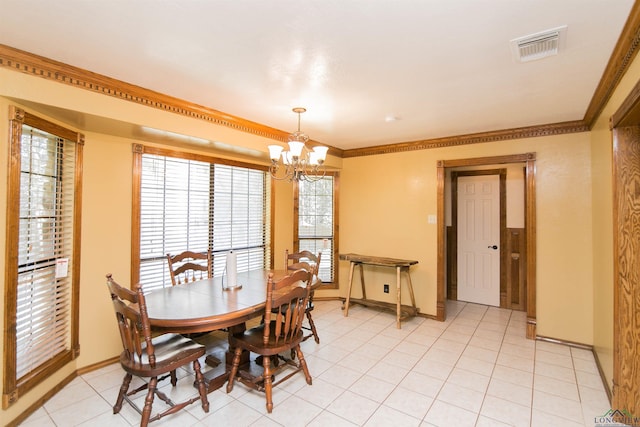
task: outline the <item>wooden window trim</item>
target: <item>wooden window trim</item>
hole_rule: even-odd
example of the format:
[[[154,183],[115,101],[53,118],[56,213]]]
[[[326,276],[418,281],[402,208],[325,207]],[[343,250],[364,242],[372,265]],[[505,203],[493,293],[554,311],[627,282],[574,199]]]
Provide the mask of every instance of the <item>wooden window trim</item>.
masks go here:
[[[339,188],[340,174],[336,171],[327,171],[324,176],[333,176],[334,180],[333,187],[333,242],[332,249],[333,269],[334,282],[326,282],[321,285],[321,288],[328,289],[339,289],[338,275],[339,273],[339,225]],[[298,228],[299,214],[299,186],[297,182],[294,183],[294,217],[293,219],[294,233],[293,251],[300,251],[299,244],[299,232]]]
[[[142,154],[149,154],[217,164],[240,167],[258,170],[267,172],[269,170],[268,166],[238,161],[183,151],[154,147],[138,143],[132,144],[133,158],[132,197],[131,262],[131,284],[138,283],[140,279],[141,211],[140,205],[141,201],[142,159]],[[273,245],[274,197],[274,184],[272,179],[269,191],[271,199],[270,204],[271,221],[268,225],[269,240]],[[269,264],[272,268],[274,264],[274,257],[273,250],[269,250]]]
[[[5,245],[6,262],[5,275],[5,297],[4,320],[5,324],[4,341],[4,365],[2,406],[4,410],[16,402],[19,398],[79,355],[79,288],[81,245],[82,184],[84,135],[70,130],[24,111],[14,106],[9,107],[9,119],[10,123],[6,227],[7,233]],[[15,209],[14,202],[20,198],[21,139],[23,125],[34,127],[68,140],[76,142],[74,188],[73,254],[71,274],[71,297],[70,346],[69,350],[62,352],[19,380],[17,379],[16,338],[18,255],[19,233],[19,210]]]

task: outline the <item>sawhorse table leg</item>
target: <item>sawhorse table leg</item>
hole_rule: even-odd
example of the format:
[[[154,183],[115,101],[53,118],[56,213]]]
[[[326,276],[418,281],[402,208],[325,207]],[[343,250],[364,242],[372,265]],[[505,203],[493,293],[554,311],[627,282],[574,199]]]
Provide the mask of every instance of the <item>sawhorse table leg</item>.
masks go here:
[[[407,267],[403,267],[406,272],[407,280],[412,306],[415,310],[416,308],[416,303],[410,275],[409,268]]]
[[[397,285],[396,300],[397,298],[396,305],[396,326],[399,330],[401,327],[401,273],[402,267],[396,267],[396,281]]]
[[[349,285],[348,286],[348,290],[346,298],[343,316],[346,317],[348,316],[349,307],[350,303],[350,299],[352,287],[353,274],[354,272],[355,264],[354,262],[350,262],[349,280],[348,281]]]

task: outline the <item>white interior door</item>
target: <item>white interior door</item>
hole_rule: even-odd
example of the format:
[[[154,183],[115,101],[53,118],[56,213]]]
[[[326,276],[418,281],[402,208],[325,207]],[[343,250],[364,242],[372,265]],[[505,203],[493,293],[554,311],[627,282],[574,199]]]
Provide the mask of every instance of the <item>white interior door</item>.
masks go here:
[[[458,177],[458,217],[457,268],[458,272],[457,291],[458,300],[494,306],[500,306],[500,182],[499,175],[477,175]]]

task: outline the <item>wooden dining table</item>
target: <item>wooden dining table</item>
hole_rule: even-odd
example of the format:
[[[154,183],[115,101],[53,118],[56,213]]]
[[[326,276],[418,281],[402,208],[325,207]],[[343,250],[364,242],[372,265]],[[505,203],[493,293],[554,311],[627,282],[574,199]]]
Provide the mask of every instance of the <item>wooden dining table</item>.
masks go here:
[[[264,313],[266,302],[266,287],[269,273],[273,273],[275,281],[292,272],[285,270],[268,270],[264,269],[238,273],[237,282],[240,287],[225,289],[222,277],[216,277],[155,290],[145,295],[150,325],[155,333],[174,333],[189,334],[227,329],[229,334],[242,334],[245,330],[247,321],[258,318]],[[209,358],[226,360],[218,366],[214,366],[204,374],[210,392],[222,386],[227,379],[232,356],[228,348],[208,350]],[[248,353],[242,358],[247,370],[251,370]],[[312,281],[312,288],[316,287],[322,282],[316,276]]]

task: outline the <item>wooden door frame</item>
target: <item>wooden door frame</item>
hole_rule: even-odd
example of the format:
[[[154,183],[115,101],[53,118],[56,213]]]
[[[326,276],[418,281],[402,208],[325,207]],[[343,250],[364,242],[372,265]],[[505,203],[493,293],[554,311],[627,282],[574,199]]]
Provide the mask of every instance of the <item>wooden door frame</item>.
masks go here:
[[[634,318],[640,309],[636,300],[640,292],[637,276],[633,274],[634,262],[640,250],[632,240],[639,232],[637,224],[638,210],[629,199],[633,199],[638,186],[640,148],[636,141],[640,140],[640,80],[634,87],[610,120],[610,129],[612,133],[612,184],[613,198],[612,202],[613,244],[613,372],[612,408],[626,409],[638,417],[639,405],[640,385],[631,373],[637,372],[638,362],[633,366],[629,366],[622,352],[632,353],[640,340],[640,333],[634,327]],[[628,402],[636,403],[628,407]]]
[[[506,240],[506,176],[507,172],[506,168],[493,169],[486,169],[460,170],[451,171],[451,238],[455,240],[455,245],[451,253],[451,259],[456,260],[454,269],[450,268],[448,272],[457,275],[457,251],[458,247],[457,243],[458,227],[458,196],[457,185],[458,177],[463,176],[489,176],[497,175],[499,178],[499,306],[502,307],[504,298],[502,290],[506,283],[506,252],[505,248]],[[456,280],[451,282],[455,284],[455,289],[448,289],[447,296],[451,296],[450,291],[454,290],[457,298],[457,276]]]
[[[526,337],[534,340],[536,336],[536,204],[535,184],[536,164],[536,157],[535,153],[520,154],[479,158],[443,160],[437,162],[437,293],[436,319],[444,321],[446,317],[446,305],[445,296],[446,242],[445,237],[446,233],[445,210],[445,186],[446,168],[453,168],[457,167],[494,165],[514,163],[525,163],[525,236],[527,248],[526,273],[527,287],[527,318]]]

